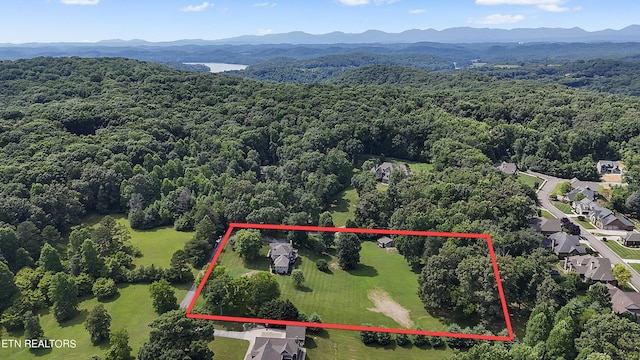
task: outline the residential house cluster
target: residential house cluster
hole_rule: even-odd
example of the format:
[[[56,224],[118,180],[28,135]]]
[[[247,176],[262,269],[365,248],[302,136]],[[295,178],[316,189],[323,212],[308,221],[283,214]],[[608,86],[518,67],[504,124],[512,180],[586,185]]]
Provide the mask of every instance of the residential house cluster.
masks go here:
[[[580,236],[568,234],[562,231],[562,224],[561,219],[553,218],[545,218],[537,217],[529,220],[529,226],[534,230],[541,233],[546,236],[541,245],[542,247],[550,250],[557,255],[575,255],[586,254],[586,250],[580,242]]]
[[[583,187],[576,187],[564,196],[563,200],[571,204],[572,208],[575,213],[589,218],[590,222],[600,229],[607,230],[618,230],[631,231],[634,227],[633,223],[623,216],[615,214],[613,211],[603,207],[597,202],[598,194],[597,190],[594,190],[587,186]],[[578,194],[583,194],[579,198]]]
[[[607,258],[591,256],[592,255],[578,255],[576,256],[572,256],[565,258],[564,267],[565,271],[574,271],[578,273],[582,279],[586,281],[601,282],[607,284],[611,283],[615,285],[617,282],[613,274],[610,260]]]

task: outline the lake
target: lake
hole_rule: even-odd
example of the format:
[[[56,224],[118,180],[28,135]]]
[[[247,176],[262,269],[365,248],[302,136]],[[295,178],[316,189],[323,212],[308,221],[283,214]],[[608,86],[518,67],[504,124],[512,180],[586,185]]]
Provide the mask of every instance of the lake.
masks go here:
[[[235,64],[219,63],[193,63],[189,62],[191,63],[185,63],[183,64],[192,65],[203,65],[209,67],[211,73],[215,73],[234,70],[243,70],[248,66],[246,65]]]

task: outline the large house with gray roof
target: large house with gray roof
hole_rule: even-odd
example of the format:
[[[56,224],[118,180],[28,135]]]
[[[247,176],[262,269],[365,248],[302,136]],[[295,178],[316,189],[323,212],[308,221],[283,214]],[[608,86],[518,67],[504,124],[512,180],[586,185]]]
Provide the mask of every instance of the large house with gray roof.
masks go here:
[[[390,181],[392,172],[396,170],[400,171],[405,175],[403,176],[408,176],[412,174],[408,164],[396,164],[389,162],[384,162],[381,164],[371,169],[376,176],[378,180],[384,183],[388,183]]]
[[[614,313],[622,314],[627,313],[635,315],[636,321],[640,323],[640,293],[632,292],[627,292],[623,291],[615,286],[611,284],[607,284],[607,287],[611,296],[612,309]]]
[[[272,268],[272,271],[278,274],[288,274],[295,263],[297,259],[298,255],[298,250],[294,249],[292,243],[281,243],[275,242],[270,244],[270,249],[267,256],[270,260]]]
[[[245,360],[304,360],[306,357],[306,349],[303,349],[306,330],[307,329],[303,327],[287,326],[285,336],[285,338],[257,337],[251,351],[246,355]]]
[[[572,235],[564,232],[557,232],[551,235],[547,238],[551,241],[548,243],[551,251],[552,251],[557,255],[574,255],[585,254],[586,252],[585,248],[580,244],[580,237],[576,235]]]
[[[617,282],[612,272],[611,262],[608,258],[596,257],[588,255],[580,255],[578,256],[572,256],[565,259],[564,269],[568,271],[575,271],[585,280],[598,281],[607,284],[607,283],[616,284]]]

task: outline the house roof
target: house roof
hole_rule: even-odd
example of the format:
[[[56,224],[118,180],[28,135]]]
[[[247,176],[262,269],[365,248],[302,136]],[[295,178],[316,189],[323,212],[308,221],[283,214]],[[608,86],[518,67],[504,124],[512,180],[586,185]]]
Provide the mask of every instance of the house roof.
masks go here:
[[[377,241],[379,243],[385,244],[389,244],[390,243],[394,240],[386,236],[382,236],[384,237],[380,237]]]
[[[632,292],[625,292],[618,288],[610,284],[607,284],[611,298],[612,306],[612,310],[616,313],[632,312],[636,313],[640,312],[640,293]]]
[[[611,264],[609,258],[599,258],[588,255],[571,256],[568,259],[573,269],[586,278],[597,281],[608,282],[615,280],[611,268]]]
[[[562,224],[560,219],[556,218],[549,219],[547,218],[536,217],[529,220],[529,226],[534,230],[538,232],[547,233],[553,233],[562,231]]]
[[[389,179],[391,174],[393,170],[398,169],[402,171],[406,175],[410,175],[411,171],[408,164],[396,164],[389,162],[384,162],[376,167],[372,168],[372,171],[378,176],[385,179]]]
[[[597,191],[591,189],[587,186],[588,187],[579,187],[575,188],[568,193],[567,192],[566,196],[569,200],[574,201],[575,197],[578,193],[580,193],[584,194],[586,198],[593,200],[597,198]]]
[[[623,238],[627,241],[640,241],[640,233],[634,231],[627,233],[627,235]]]
[[[502,172],[511,175],[517,173],[517,165],[514,163],[505,162],[503,161],[504,162],[494,164],[494,166]]]
[[[247,356],[245,360],[281,360],[285,357],[290,358],[295,354],[298,360],[304,359],[304,355],[298,356],[301,349],[295,339],[291,339],[256,337],[253,349]]]
[[[280,267],[284,266],[288,267],[290,263],[289,257],[281,255],[274,260],[274,266],[276,266]]]
[[[293,253],[293,247],[291,244],[287,243],[270,243],[270,253],[269,253],[271,257],[276,257],[282,255],[288,256],[292,251]]]
[[[580,239],[577,235],[572,235],[562,232],[557,232],[548,236],[554,242],[553,251],[557,254],[570,254],[574,252],[581,254],[587,253],[582,245],[580,245]]]
[[[293,339],[297,338],[302,340],[305,338],[306,334],[306,327],[300,326],[295,326],[287,325],[286,328],[286,338],[290,338]]]

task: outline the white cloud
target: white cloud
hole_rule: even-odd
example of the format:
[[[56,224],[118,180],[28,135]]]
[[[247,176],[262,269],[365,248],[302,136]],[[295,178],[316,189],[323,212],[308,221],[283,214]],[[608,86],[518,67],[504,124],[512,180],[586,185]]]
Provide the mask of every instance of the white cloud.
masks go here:
[[[520,22],[526,19],[523,15],[511,15],[493,14],[483,18],[475,19],[469,19],[468,22],[476,24],[489,25],[511,24]]]
[[[479,5],[495,6],[500,5],[519,5],[534,6],[544,11],[551,12],[563,12],[570,11],[571,9],[567,7],[561,6],[567,0],[475,0],[475,3]],[[572,10],[576,11],[579,11],[581,8],[577,7]]]
[[[344,5],[350,6],[354,6],[365,5],[369,4],[371,2],[368,0],[337,0]]]
[[[426,12],[426,10],[424,9],[412,9],[407,12],[410,14],[420,14]]]
[[[561,7],[557,5],[551,4],[549,5],[538,5],[537,7],[542,10],[550,12],[565,12],[571,10],[567,7]]]
[[[69,5],[94,5],[98,4],[100,0],[59,0],[62,2],[61,3]]]
[[[206,10],[208,8],[212,7],[214,4],[207,2],[203,2],[202,4],[198,5],[189,5],[185,7],[179,9],[180,11],[185,12],[198,12]]]
[[[257,32],[258,35],[266,35],[271,33],[274,31],[271,29],[258,29]]]
[[[253,4],[253,7],[274,7],[278,4],[277,3],[261,2],[262,3],[257,3]]]

